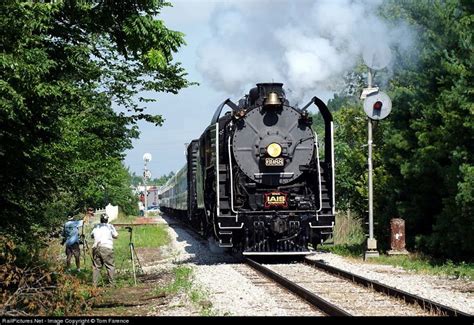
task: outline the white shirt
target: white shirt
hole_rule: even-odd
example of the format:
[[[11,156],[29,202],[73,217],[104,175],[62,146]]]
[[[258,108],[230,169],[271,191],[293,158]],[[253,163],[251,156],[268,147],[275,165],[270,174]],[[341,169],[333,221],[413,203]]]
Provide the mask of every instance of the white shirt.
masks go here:
[[[103,247],[113,249],[113,238],[117,238],[118,234],[113,225],[111,224],[101,223],[96,225],[92,231],[91,237],[94,238],[94,243],[93,248],[99,247]]]

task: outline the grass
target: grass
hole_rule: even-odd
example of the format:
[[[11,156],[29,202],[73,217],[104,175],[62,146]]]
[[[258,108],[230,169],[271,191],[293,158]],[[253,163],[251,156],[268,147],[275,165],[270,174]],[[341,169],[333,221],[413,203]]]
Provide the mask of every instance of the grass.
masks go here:
[[[167,229],[167,225],[145,225],[141,226],[132,226],[132,241],[136,249],[137,248],[158,248],[165,245],[169,243],[170,239],[166,229]],[[119,237],[115,242],[115,248],[120,251],[124,246],[128,252],[128,248],[130,240],[130,233],[127,229],[123,228],[118,228]]]
[[[120,212],[118,218],[110,222],[113,224],[130,224],[134,222],[136,220],[137,216],[130,215],[126,215]]]
[[[411,254],[407,256],[393,256],[381,255],[380,257],[373,259],[374,263],[384,264],[402,267],[404,269],[413,271],[417,273],[429,274],[470,280],[474,280],[474,263],[464,263],[466,262],[455,263],[449,260],[445,261],[438,261],[429,257],[417,254]],[[372,263],[372,260],[368,261]]]
[[[355,243],[351,244],[336,244],[332,246],[318,246],[318,249],[324,251],[347,257],[351,257],[355,258],[364,256],[363,255],[364,249],[364,244],[362,243]]]
[[[397,255],[391,256],[381,254],[379,257],[367,259],[366,263],[390,265],[398,267],[421,274],[437,275],[470,280],[474,280],[474,263],[467,263],[463,262],[455,263],[449,260],[439,260],[420,254],[413,253],[408,255]],[[363,244],[348,244],[329,246],[324,246],[318,248],[321,250],[331,252],[335,254],[351,258],[362,259],[365,249],[365,245]]]
[[[327,251],[331,251],[340,247],[350,247],[354,245],[356,246],[364,242],[365,238],[364,232],[362,224],[361,219],[349,211],[347,212],[340,212],[336,214],[335,225],[333,232],[333,236],[329,238],[324,242],[323,246],[318,246],[318,248]]]
[[[133,294],[139,293],[140,298],[148,291],[146,289],[140,290],[139,288],[146,288],[147,283],[139,283],[139,286],[135,287],[133,277],[129,242],[130,238],[130,234],[125,228],[117,227],[119,236],[114,242],[114,258],[116,270],[115,283],[115,287],[108,287],[107,275],[104,267],[101,271],[101,275],[98,288],[92,288],[92,262],[91,255],[93,240],[90,236],[94,224],[84,226],[84,234],[88,244],[89,250],[84,254],[83,246],[81,244],[81,272],[76,272],[74,258],[72,262],[72,271],[67,271],[77,282],[77,291],[80,296],[89,302],[89,306],[81,312],[88,312],[90,307],[95,303],[103,300],[122,301],[124,297],[118,297],[117,294],[130,291]],[[166,225],[148,225],[144,226],[133,226],[132,238],[136,252],[142,249],[147,249],[146,253],[153,252],[147,256],[154,256],[154,250],[169,244],[170,240]],[[54,264],[58,263],[62,264],[65,263],[64,246],[60,246],[59,240],[48,248],[56,258],[50,261]],[[110,310],[113,315],[128,312],[128,308],[117,306]],[[132,301],[124,300],[128,303],[133,301],[133,295],[124,299],[131,299]],[[187,278],[186,274],[182,274],[178,278],[183,279]],[[103,306],[97,310],[104,312]]]
[[[449,260],[437,260],[425,255],[419,254],[400,255],[390,256],[381,254],[379,258],[370,258],[365,262],[369,263],[391,265],[404,268],[403,269],[422,274],[427,274],[474,280],[474,264],[465,262],[455,263]],[[318,249],[339,255],[358,259],[362,259],[365,248],[365,237],[362,225],[359,219],[346,212],[341,212],[336,217],[336,223],[334,233],[334,246],[318,246]]]
[[[156,290],[156,295],[163,294],[163,293],[168,295],[171,294],[175,294],[181,291],[187,292],[191,289],[192,285],[192,270],[190,267],[182,266],[178,266],[173,270],[174,276],[174,281],[166,286],[164,287],[158,287]]]
[[[349,211],[338,213],[336,216],[334,232],[334,245],[350,245],[360,243],[364,241],[365,237],[361,219]]]
[[[184,292],[189,298],[193,304],[199,308],[201,316],[214,316],[214,312],[212,310],[212,303],[207,299],[208,295],[205,291],[193,284],[193,279],[192,268],[185,266],[181,266],[176,267],[173,271],[174,275],[174,281],[166,286],[162,287],[158,287],[154,290],[156,295],[164,294],[169,295],[174,295],[180,292]]]
[[[151,225],[149,226],[136,226],[132,228],[132,240],[135,251],[140,248],[155,248],[157,249],[168,244],[170,240],[169,236],[166,230],[166,225]],[[124,285],[133,284],[130,244],[130,233],[124,228],[120,228],[118,231],[119,235],[114,244],[114,250],[116,266],[119,276],[117,280],[124,277],[129,280],[122,284]],[[119,281],[116,285],[120,285]]]
[[[119,234],[118,238],[114,241],[114,257],[116,270],[115,285],[119,287],[134,285],[132,270],[130,247],[129,245],[130,239],[130,233],[124,228],[116,228]],[[170,239],[166,229],[167,225],[147,225],[145,226],[134,226],[132,232],[132,239],[135,249],[144,248],[158,248],[169,243]],[[88,241],[89,251],[85,260],[85,266],[83,257],[81,255],[81,267],[83,271],[77,275],[85,282],[92,283],[92,267],[91,252],[93,241],[90,237],[92,226],[86,226],[84,232]],[[105,267],[102,271],[102,276],[98,286],[105,285],[107,281]]]
[[[381,254],[379,257],[367,259],[366,263],[390,265],[398,267],[421,274],[426,274],[451,277],[470,280],[474,280],[474,263],[467,263],[463,262],[455,263],[449,260],[438,260],[421,254],[413,253],[408,255],[397,255],[391,256]],[[365,248],[365,243],[360,243],[358,244],[346,244],[330,246],[323,246],[318,248],[321,250],[331,252],[335,254],[351,258],[362,259]]]

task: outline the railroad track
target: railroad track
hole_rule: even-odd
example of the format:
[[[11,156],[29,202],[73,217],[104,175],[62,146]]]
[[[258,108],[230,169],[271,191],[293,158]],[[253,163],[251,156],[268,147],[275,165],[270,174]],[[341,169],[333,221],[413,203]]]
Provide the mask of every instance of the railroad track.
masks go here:
[[[321,262],[307,259],[302,263],[265,266],[249,258],[244,258],[245,263],[249,266],[270,279],[324,313],[331,316],[349,316],[353,315],[360,316],[370,316],[374,315],[381,316],[397,315],[406,316],[473,316],[464,312],[380,283],[328,265]],[[196,234],[194,230],[185,224],[175,221],[174,225],[178,225],[190,230],[194,238],[205,244],[205,240]],[[297,268],[298,272],[290,271]]]
[[[333,268],[329,268],[308,262],[293,264],[277,264],[263,265],[248,257],[245,262],[250,266],[325,313],[330,316],[438,316],[442,315],[471,316],[465,313],[436,303],[410,294],[387,286],[381,283],[369,280],[347,272]]]
[[[438,315],[449,316],[458,316],[473,317],[470,314],[444,305],[433,301],[407,292],[384,284],[374,280],[371,280],[344,270],[331,266],[322,262],[308,259],[303,262],[317,269],[323,270],[328,273],[347,279],[355,283],[382,293],[402,300],[407,303],[419,305],[424,310]]]
[[[317,295],[309,291],[297,284],[273,271],[272,270],[253,260],[245,257],[246,264],[279,284],[299,297],[306,301],[313,306],[322,311],[326,314],[330,316],[351,316],[351,314],[333,304]]]

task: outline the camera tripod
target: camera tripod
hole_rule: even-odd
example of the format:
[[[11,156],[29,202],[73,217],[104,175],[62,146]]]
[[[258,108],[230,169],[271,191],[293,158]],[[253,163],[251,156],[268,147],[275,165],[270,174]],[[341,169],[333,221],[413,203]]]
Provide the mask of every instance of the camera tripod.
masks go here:
[[[86,263],[86,255],[89,251],[89,248],[88,243],[86,239],[84,234],[82,233],[80,236],[80,244],[82,244],[83,248],[83,252],[84,266]]]
[[[132,240],[133,228],[131,227],[125,227],[128,231],[130,233],[129,240],[130,255],[133,273],[134,280],[134,284],[137,285],[136,275],[135,264],[139,265],[138,266],[138,270],[143,274],[143,270],[137,254],[135,250],[134,244]]]

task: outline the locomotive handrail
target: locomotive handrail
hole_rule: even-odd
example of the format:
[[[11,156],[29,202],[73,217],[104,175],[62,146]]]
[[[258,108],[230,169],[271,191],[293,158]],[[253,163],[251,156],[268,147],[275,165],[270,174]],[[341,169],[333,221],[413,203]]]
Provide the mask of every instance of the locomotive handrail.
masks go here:
[[[322,209],[322,193],[321,178],[320,165],[319,148],[318,141],[318,137],[316,132],[314,132],[315,143],[316,151],[317,166],[318,178],[319,198],[319,208],[320,209],[316,210],[316,213],[320,212]]]
[[[232,144],[231,143],[231,137],[228,137],[228,156],[229,162],[230,182],[230,191],[231,207],[231,211],[235,213],[237,216],[238,219],[238,213],[234,208],[234,203],[233,178],[233,169],[232,165],[231,148]]]
[[[228,98],[218,106],[213,117],[211,121],[211,125],[215,124],[218,120],[222,111],[222,110],[225,105],[229,106],[233,111],[238,110],[238,106]]]

